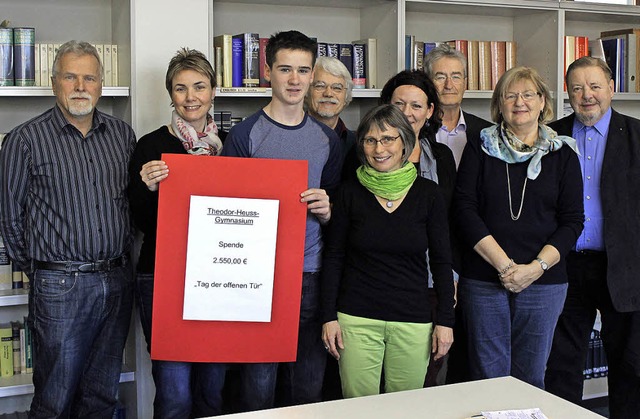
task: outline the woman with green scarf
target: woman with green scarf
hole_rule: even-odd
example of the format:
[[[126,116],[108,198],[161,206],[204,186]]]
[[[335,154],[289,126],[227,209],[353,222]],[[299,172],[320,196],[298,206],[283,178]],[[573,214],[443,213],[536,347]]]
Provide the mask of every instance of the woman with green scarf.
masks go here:
[[[384,367],[384,390],[390,392],[422,388],[431,352],[444,356],[453,342],[454,298],[447,212],[445,202],[435,182],[418,176],[416,168],[408,159],[415,146],[416,136],[406,116],[395,105],[382,105],[371,110],[362,120],[357,131],[356,151],[362,164],[357,171],[357,178],[345,182],[333,201],[332,220],[326,238],[323,267],[323,341],[326,348],[339,362],[343,394],[346,398],[379,394],[381,373]],[[431,269],[439,302],[436,318],[432,318],[428,295],[428,269]],[[429,267],[425,258],[425,251],[429,253]]]

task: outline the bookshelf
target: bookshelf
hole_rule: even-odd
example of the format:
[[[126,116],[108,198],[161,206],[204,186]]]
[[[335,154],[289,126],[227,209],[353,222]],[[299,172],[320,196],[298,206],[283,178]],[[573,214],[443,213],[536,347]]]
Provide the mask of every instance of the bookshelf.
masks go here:
[[[398,26],[398,11],[403,2],[384,0],[286,0],[282,1],[264,0],[217,1],[213,0],[210,4],[209,26],[210,30],[209,56],[213,57],[213,36],[227,33],[233,35],[245,32],[258,32],[261,37],[267,37],[278,31],[296,29],[322,42],[350,43],[352,41],[367,38],[377,38],[377,68],[379,85],[397,72],[400,60],[397,40]],[[214,104],[215,110],[230,110],[234,116],[248,116],[267,104],[271,97],[269,89],[266,93],[251,94],[245,93],[218,93]],[[362,115],[370,108],[377,105],[380,89],[354,89],[354,99],[341,115],[348,126],[355,129]]]
[[[62,43],[72,39],[83,40],[98,44],[117,44],[119,48],[119,87],[105,87],[98,108],[133,124],[133,116],[131,92],[131,37],[132,27],[131,18],[132,0],[59,0],[55,1],[37,0],[11,0],[3,2],[1,20],[8,19],[12,27],[36,27],[36,43]],[[53,106],[56,102],[51,87],[0,87],[0,132],[4,133]],[[0,413],[28,410],[33,393],[32,374],[0,378]],[[120,388],[121,399],[125,400],[130,417],[143,417],[151,415],[137,414],[135,336],[131,334],[125,350],[125,363],[120,379],[122,384]],[[24,291],[10,291],[0,291],[0,320],[4,322],[23,318],[28,313],[28,294]]]
[[[563,91],[563,35],[583,35],[595,40],[601,31],[640,26],[640,8],[635,6],[550,0],[459,0],[287,0],[283,1],[267,0],[211,0],[209,21],[210,33],[209,55],[213,56],[212,37],[224,33],[259,32],[263,38],[279,30],[297,29],[324,42],[342,42],[369,37],[378,38],[378,84],[382,86],[385,80],[404,67],[404,35],[411,34],[422,40],[441,41],[457,39],[478,40],[507,40],[517,42],[517,64],[535,67],[548,83],[553,93],[555,114],[560,117],[568,96]],[[219,110],[231,110],[234,115],[248,116],[268,102],[268,94],[227,93],[218,95],[214,106]],[[377,91],[355,92],[353,102],[342,114],[348,126],[355,129],[361,116],[371,107],[377,104]],[[488,105],[492,92],[488,90],[466,91],[464,109],[488,119],[491,113]],[[637,105],[640,94],[619,93],[614,96],[614,106],[621,112],[640,117]]]

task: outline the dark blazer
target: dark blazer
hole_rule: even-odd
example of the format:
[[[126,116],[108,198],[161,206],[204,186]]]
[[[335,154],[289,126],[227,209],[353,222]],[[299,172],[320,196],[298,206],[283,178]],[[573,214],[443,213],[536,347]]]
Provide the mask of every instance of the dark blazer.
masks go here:
[[[489,127],[494,124],[476,116],[463,111],[463,114],[466,125],[466,130],[467,140],[468,142],[470,137],[479,139],[479,135],[481,130],[485,128]]]
[[[623,115],[613,110],[609,128],[602,169],[601,185],[601,196],[604,220],[604,240],[607,257],[607,284],[615,310],[621,312],[640,311],[640,120]],[[560,134],[571,136],[575,116],[573,114],[548,125]]]

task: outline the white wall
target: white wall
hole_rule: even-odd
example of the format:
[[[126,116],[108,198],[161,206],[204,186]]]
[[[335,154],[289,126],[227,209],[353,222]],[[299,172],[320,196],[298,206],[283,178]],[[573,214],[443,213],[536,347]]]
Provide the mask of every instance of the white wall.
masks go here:
[[[170,121],[171,110],[169,97],[164,85],[164,79],[167,67],[171,58],[181,46],[199,50],[209,56],[209,6],[207,0],[131,0],[132,33],[131,38],[132,76],[131,85],[132,107],[132,123],[138,138],[147,133]]]

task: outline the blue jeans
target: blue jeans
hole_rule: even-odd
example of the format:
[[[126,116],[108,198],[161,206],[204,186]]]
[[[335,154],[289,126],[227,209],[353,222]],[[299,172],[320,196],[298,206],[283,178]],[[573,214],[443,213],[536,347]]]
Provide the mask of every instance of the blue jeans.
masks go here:
[[[107,272],[75,273],[38,269],[31,275],[32,285],[29,297],[29,323],[33,330],[34,346],[34,372],[33,379],[35,390],[29,414],[29,418],[76,417],[111,418],[116,405],[119,379],[122,367],[122,354],[128,333],[133,300],[131,266],[127,265]]]
[[[304,272],[303,277],[298,342],[297,357],[296,362],[282,363],[265,363],[243,364],[241,368],[241,407],[243,411],[250,411],[270,408],[274,407],[276,387],[276,380],[280,381],[280,387],[283,392],[283,405],[288,406],[321,401],[323,379],[326,362],[326,351],[321,340],[322,326],[320,315],[320,274]]]
[[[222,390],[225,381],[226,365],[218,363],[205,363],[183,362],[152,360],[152,373],[156,389],[154,404],[154,418],[168,418],[173,419],[220,415],[222,411]],[[142,327],[146,338],[148,350],[150,350],[151,336],[153,291],[154,283],[152,274],[143,274],[139,273],[136,280],[139,309]]]
[[[510,293],[498,283],[461,278],[458,290],[459,302],[462,306],[469,342],[469,362],[471,379],[491,378],[511,375],[544,390],[544,377],[546,364],[550,351],[555,327],[566,297],[567,284],[532,285],[519,293]]]

